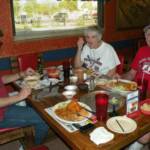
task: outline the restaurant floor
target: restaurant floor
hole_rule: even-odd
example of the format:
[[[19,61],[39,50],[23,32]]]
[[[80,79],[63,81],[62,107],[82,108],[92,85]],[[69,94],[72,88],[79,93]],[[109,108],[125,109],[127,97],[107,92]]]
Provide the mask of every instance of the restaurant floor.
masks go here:
[[[70,150],[65,144],[63,141],[58,138],[54,138],[53,140],[48,141],[45,143],[43,144],[46,145],[49,149],[50,150]],[[0,146],[0,150],[19,150],[20,144],[20,142],[19,141],[16,141],[6,144]]]
[[[51,139],[51,140],[44,143],[44,145],[46,145],[49,149],[50,150],[70,150],[68,146],[67,148],[67,146],[62,140],[58,138],[53,138],[55,139]],[[0,146],[0,150],[21,150],[19,149],[20,145],[20,142],[19,141],[16,141],[6,144]],[[143,149],[140,150],[150,150],[146,145]],[[126,148],[125,150],[127,150]]]

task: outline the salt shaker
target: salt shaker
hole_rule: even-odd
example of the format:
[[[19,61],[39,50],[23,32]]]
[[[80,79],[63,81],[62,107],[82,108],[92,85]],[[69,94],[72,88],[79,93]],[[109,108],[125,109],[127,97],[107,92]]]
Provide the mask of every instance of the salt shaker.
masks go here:
[[[89,90],[92,91],[95,89],[95,83],[94,78],[91,78],[90,81],[89,86]]]

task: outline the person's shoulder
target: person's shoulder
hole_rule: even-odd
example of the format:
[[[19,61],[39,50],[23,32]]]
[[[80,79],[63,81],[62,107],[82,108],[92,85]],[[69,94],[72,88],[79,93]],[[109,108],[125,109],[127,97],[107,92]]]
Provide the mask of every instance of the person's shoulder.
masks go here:
[[[144,50],[150,50],[150,47],[146,45],[141,47],[140,46],[139,51]]]
[[[113,46],[108,43],[103,41],[102,44],[102,48],[103,46],[106,50],[107,48],[107,51],[114,51],[114,50]]]
[[[140,47],[137,52],[138,53],[143,53],[147,51],[150,51],[150,47],[148,46],[142,46],[144,47]]]

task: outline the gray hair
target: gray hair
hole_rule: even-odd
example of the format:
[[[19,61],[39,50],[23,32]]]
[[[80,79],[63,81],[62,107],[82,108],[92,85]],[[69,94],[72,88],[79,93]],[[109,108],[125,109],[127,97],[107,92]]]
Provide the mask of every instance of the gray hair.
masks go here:
[[[150,29],[150,24],[146,26],[145,26],[143,30],[145,33]]]
[[[84,36],[87,36],[89,32],[95,32],[96,35],[98,40],[100,41],[102,37],[103,33],[103,29],[95,26],[91,26],[93,27],[89,27],[84,30]]]

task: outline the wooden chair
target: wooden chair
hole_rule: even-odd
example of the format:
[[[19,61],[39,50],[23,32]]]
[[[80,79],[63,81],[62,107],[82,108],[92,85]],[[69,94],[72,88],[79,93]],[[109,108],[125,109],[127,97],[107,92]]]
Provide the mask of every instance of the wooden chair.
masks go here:
[[[17,139],[21,140],[21,141],[23,144],[26,150],[27,149],[28,149],[34,146],[34,130],[32,126],[26,126],[28,127],[14,128],[3,128],[5,129],[1,128],[0,131],[0,145],[3,144],[14,141],[15,140],[19,140]]]
[[[54,66],[64,65],[65,62],[66,64],[66,62],[70,64],[72,64],[71,59],[72,58],[68,59],[67,59],[55,61],[50,61],[44,62],[44,66],[45,68],[49,67]]]
[[[0,128],[0,145],[3,144],[16,140],[20,139],[24,143],[25,147],[29,148],[34,146],[34,130],[32,126],[26,126],[26,127],[10,128]],[[10,59],[8,58],[2,58],[0,62],[0,66],[1,66],[3,70],[0,70],[0,75],[6,74],[10,74],[12,73],[11,68]],[[10,87],[12,87],[8,89],[7,88],[8,92],[12,92],[14,90],[11,85]]]
[[[120,61],[120,65],[117,66],[116,72],[121,75],[123,73],[124,65],[124,61],[125,59],[123,54],[119,53],[118,52],[118,56]]]
[[[23,71],[30,67],[35,70],[36,70],[38,62],[37,59],[38,61],[38,53],[34,54],[26,54],[18,56],[18,60],[19,68],[20,71]]]

